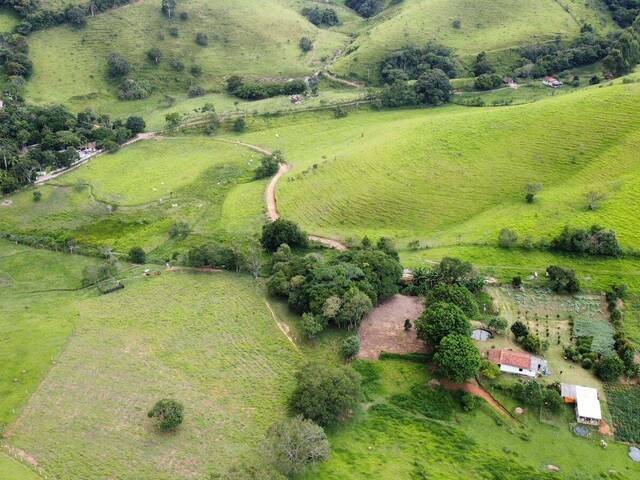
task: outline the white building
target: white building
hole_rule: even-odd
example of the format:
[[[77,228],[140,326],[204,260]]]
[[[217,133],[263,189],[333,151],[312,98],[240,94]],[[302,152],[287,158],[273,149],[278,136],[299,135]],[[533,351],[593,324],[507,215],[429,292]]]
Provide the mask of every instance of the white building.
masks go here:
[[[602,419],[602,414],[597,389],[583,386],[566,384],[561,384],[561,396],[567,404],[576,404],[576,418],[579,423],[594,425],[599,425]]]
[[[525,352],[520,352],[504,349],[493,349],[488,352],[488,360],[499,366],[500,371],[507,373],[526,376],[531,378],[535,378],[539,375],[548,375],[549,371],[547,362],[541,358],[537,357]]]

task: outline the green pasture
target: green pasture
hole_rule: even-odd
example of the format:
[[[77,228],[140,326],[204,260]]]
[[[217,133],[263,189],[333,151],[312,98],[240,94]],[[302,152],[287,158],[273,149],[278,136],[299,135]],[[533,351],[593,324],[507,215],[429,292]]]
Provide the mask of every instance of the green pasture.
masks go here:
[[[116,153],[99,156],[78,169],[37,188],[43,194],[40,202],[33,202],[32,188],[13,195],[11,205],[1,207],[0,230],[18,233],[45,236],[68,235],[81,243],[114,248],[122,253],[139,244],[149,252],[154,251],[161,262],[175,246],[168,236],[169,228],[178,221],[187,221],[191,227],[194,238],[213,238],[242,237],[246,240],[258,231],[264,220],[263,182],[253,182],[253,173],[262,156],[245,148],[208,137],[187,137],[162,137],[130,145]]]
[[[279,208],[285,216],[299,223],[310,232],[344,239],[386,235],[401,243],[420,240],[432,246],[466,243],[496,243],[500,228],[511,228],[523,239],[529,237],[535,240],[556,234],[564,225],[587,226],[596,223],[615,229],[624,247],[640,246],[636,216],[631,211],[638,200],[638,150],[640,143],[639,84],[631,83],[591,88],[525,105],[501,108],[476,108],[453,106],[433,109],[351,113],[347,118],[335,119],[331,114],[299,115],[281,119],[257,120],[243,138],[247,141],[282,150],[293,168],[279,188]],[[523,201],[527,182],[541,182],[545,187],[533,205]],[[587,211],[585,195],[593,189],[607,197],[596,211]]]
[[[160,12],[160,0],[149,0],[114,9],[87,20],[87,26],[81,30],[63,26],[34,33],[30,38],[30,57],[34,63],[34,75],[27,85],[26,94],[30,100],[40,103],[62,102],[78,110],[90,106],[116,114],[153,110],[165,95],[185,97],[190,82],[197,83],[210,92],[222,91],[225,76],[236,74],[256,78],[284,78],[305,76],[322,67],[322,58],[330,58],[343,43],[344,35],[332,31],[317,29],[301,16],[295,2],[272,0],[254,0],[239,2],[210,2],[195,0],[178,4],[178,12],[187,11],[189,20],[167,19]],[[131,66],[130,78],[149,80],[155,86],[156,96],[141,102],[125,102],[117,99],[117,84],[107,79],[107,55],[117,53],[127,58]],[[146,59],[146,51],[155,46],[164,53],[160,65],[153,65]],[[305,55],[301,51],[298,42],[303,35],[314,39],[315,49]],[[194,43],[197,32],[208,34],[209,46],[203,47]],[[203,73],[197,80],[189,72],[193,65],[201,65]],[[176,72],[171,65],[172,60],[179,60],[186,66],[183,72]],[[178,37],[173,37],[168,31],[173,27],[178,28]]]
[[[80,287],[81,272],[84,267],[96,263],[93,259],[77,256],[67,256],[44,250],[36,250],[0,240],[0,295],[2,299],[0,311],[0,363],[2,370],[0,377],[0,433],[16,417],[25,402],[53,365],[64,347],[77,319],[77,311],[72,303],[79,293],[51,290],[60,289],[75,289]]]
[[[41,478],[32,470],[5,454],[0,452],[0,471],[3,476],[3,480],[38,480]]]
[[[599,446],[599,437],[581,440],[568,429],[573,413],[568,410],[548,423],[539,422],[537,415],[527,415],[521,425],[499,416],[484,403],[472,413],[464,413],[454,405],[452,411],[439,402],[412,401],[411,387],[417,385],[423,389],[429,379],[425,365],[398,360],[382,360],[368,365],[366,378],[373,385],[368,388],[370,399],[367,409],[330,436],[332,447],[332,457],[328,462],[303,478],[318,479],[413,478],[464,479],[504,478],[515,479],[566,478],[582,478],[586,479],[607,478],[609,469],[617,470],[619,478],[630,479],[635,477],[640,470],[627,456],[627,446],[609,441],[607,451]],[[559,466],[560,472],[551,475],[546,470],[548,464]]]
[[[507,50],[529,43],[551,41],[557,36],[568,38],[578,35],[581,23],[590,23],[598,30],[606,32],[615,28],[610,15],[602,4],[594,0],[585,1],[575,0],[498,0],[483,0],[479,1],[459,0],[405,0],[400,6],[367,22],[360,34],[348,49],[349,54],[336,63],[334,71],[342,75],[354,75],[360,78],[373,81],[378,79],[378,64],[386,55],[406,46],[421,46],[430,41],[436,41],[452,48],[464,61],[482,51],[490,52],[493,57],[508,55]],[[453,20],[461,20],[461,29],[453,28]]]
[[[138,479],[202,478],[211,471],[219,471],[257,444],[268,427],[285,413],[285,401],[293,385],[293,372],[302,356],[281,332],[266,306],[264,296],[249,277],[226,274],[163,273],[160,277],[129,279],[124,290],[110,295],[83,299],[76,303],[78,314],[75,331],[63,353],[12,428],[11,444],[30,453],[51,476],[72,479],[98,478],[126,472]],[[174,435],[159,434],[145,413],[157,399],[172,396],[185,404],[185,422]]]

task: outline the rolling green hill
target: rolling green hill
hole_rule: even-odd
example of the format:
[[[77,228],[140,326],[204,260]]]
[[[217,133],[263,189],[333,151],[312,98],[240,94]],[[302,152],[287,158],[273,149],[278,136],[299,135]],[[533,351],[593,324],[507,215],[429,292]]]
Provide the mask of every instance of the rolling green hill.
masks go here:
[[[310,232],[341,238],[386,235],[404,241],[419,239],[433,245],[496,242],[499,229],[506,227],[535,240],[556,233],[566,224],[585,226],[597,223],[616,229],[624,247],[640,248],[639,224],[630,209],[639,201],[638,149],[640,142],[640,106],[637,101],[640,83],[619,84],[588,89],[526,105],[501,108],[467,108],[451,106],[437,109],[355,113],[344,119],[296,117],[295,124],[274,122],[264,131],[247,135],[248,140],[283,150],[294,168],[279,189],[279,208],[285,216],[298,222]],[[523,198],[527,182],[541,182],[545,188],[534,205],[528,205]],[[589,191],[596,191],[608,197],[596,211],[587,211],[585,196]]]
[[[507,50],[527,43],[550,41],[559,35],[567,39],[577,35],[582,24],[589,23],[599,30],[605,32],[614,29],[615,25],[603,5],[597,0],[582,1],[578,0],[406,0],[395,7],[370,20],[363,26],[359,36],[348,49],[349,54],[340,59],[333,70],[340,75],[354,75],[362,79],[374,81],[378,79],[378,64],[389,53],[406,46],[421,46],[430,41],[436,41],[452,48],[463,60],[484,50],[496,57]],[[461,22],[460,29],[453,26],[454,19]]]
[[[188,12],[188,20],[175,19],[169,22],[160,12],[160,0],[148,0],[112,10],[88,19],[87,26],[80,30],[64,26],[37,32],[30,37],[30,55],[35,65],[33,78],[27,83],[26,94],[30,100],[41,103],[62,102],[78,110],[90,105],[96,109],[110,112],[119,109],[110,104],[120,102],[117,98],[117,82],[107,80],[107,56],[111,53],[118,53],[127,59],[132,67],[128,77],[150,81],[155,86],[155,94],[145,102],[157,104],[167,95],[184,95],[192,81],[209,90],[221,90],[225,76],[236,74],[257,78],[285,78],[309,75],[322,67],[321,58],[329,58],[345,42],[343,34],[316,28],[300,15],[297,3],[278,0],[253,0],[240,2],[192,0],[178,3],[178,12]],[[158,47],[164,54],[159,65],[150,64],[145,53],[152,47]],[[314,40],[314,50],[304,55],[297,44],[303,35]],[[194,41],[198,32],[206,33],[209,42],[207,46],[198,46]],[[118,107],[131,111],[142,111],[138,102],[133,101]],[[189,73],[193,65],[202,67],[202,75],[196,79]],[[170,63],[178,59],[185,67],[182,72],[176,72]],[[170,34],[171,27],[177,28],[177,38]]]

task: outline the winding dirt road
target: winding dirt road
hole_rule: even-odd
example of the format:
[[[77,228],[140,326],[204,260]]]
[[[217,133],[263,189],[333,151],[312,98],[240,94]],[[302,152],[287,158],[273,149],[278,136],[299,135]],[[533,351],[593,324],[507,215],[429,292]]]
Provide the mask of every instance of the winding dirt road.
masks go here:
[[[270,180],[265,191],[265,201],[267,209],[267,216],[270,222],[275,221],[281,217],[277,207],[277,194],[276,196],[277,185],[282,176],[289,172],[292,168],[289,164],[283,163],[280,166],[276,174]],[[334,239],[329,238],[316,235],[308,235],[308,240],[320,243],[330,248],[340,251],[345,251],[349,248],[344,244]],[[271,151],[259,146],[236,141],[231,143],[248,148],[259,153],[266,155],[272,155]]]

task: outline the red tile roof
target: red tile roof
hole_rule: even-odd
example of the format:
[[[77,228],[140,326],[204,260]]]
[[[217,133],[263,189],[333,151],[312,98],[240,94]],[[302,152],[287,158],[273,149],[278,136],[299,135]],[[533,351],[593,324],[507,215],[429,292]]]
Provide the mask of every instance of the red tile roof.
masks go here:
[[[507,350],[498,350],[494,349],[489,351],[488,358],[491,362],[502,365],[507,365],[519,368],[527,369],[531,369],[531,355],[524,352],[518,352]]]

